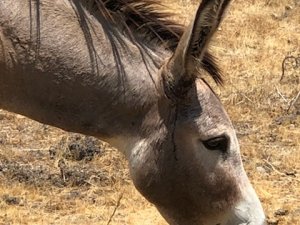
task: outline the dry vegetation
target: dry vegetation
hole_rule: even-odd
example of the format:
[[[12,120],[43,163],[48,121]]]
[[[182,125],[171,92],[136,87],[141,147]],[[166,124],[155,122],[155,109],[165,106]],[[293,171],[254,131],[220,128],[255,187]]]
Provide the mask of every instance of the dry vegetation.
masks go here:
[[[269,220],[270,224],[289,225],[300,224],[300,53],[300,0],[235,0],[232,4],[226,18],[213,42],[212,50],[218,56],[225,75],[226,84],[224,88],[215,87],[235,125],[240,142],[242,155],[246,170],[260,197]],[[129,178],[125,160],[117,151],[91,138],[68,134],[60,130],[37,123],[18,115],[0,111],[0,224],[96,224],[129,225],[166,224],[154,208],[141,197],[134,188]],[[187,17],[193,13],[197,1],[183,0],[165,0],[170,4],[183,16],[176,18],[187,22]],[[284,76],[281,68],[284,63]]]

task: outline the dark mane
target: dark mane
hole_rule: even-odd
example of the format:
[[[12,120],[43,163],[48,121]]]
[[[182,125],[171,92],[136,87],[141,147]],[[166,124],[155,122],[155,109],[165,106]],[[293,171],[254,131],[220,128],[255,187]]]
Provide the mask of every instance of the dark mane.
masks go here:
[[[175,15],[167,11],[167,7],[163,5],[162,0],[81,0],[88,8],[89,10],[98,11],[108,20],[112,23],[117,24],[121,17],[123,22],[132,33],[137,32],[144,34],[144,36],[151,40],[155,40],[159,44],[168,49],[173,51],[175,50],[182,35],[186,27],[170,18]],[[223,82],[221,72],[217,64],[214,56],[207,51],[201,63],[201,67],[208,72],[217,84],[222,84]]]

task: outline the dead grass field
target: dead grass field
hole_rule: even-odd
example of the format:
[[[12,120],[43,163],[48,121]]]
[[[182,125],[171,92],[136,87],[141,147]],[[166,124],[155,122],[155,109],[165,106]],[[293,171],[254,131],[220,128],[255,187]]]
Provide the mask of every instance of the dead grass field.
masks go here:
[[[225,75],[226,84],[224,88],[214,87],[221,98],[236,128],[240,143],[245,168],[261,199],[270,224],[289,225],[300,225],[300,48],[300,0],[234,0],[222,25],[212,44],[211,50],[218,56]],[[167,225],[153,206],[145,201],[134,188],[129,178],[126,163],[121,155],[115,150],[90,138],[72,135],[52,127],[40,124],[23,117],[0,110],[0,224],[62,224],[108,224],[112,213],[117,210],[109,224],[114,225]],[[176,18],[186,22],[194,10],[196,1],[184,0],[165,0],[181,15]],[[285,73],[282,79],[282,64],[287,55],[295,58],[287,58],[284,63]]]

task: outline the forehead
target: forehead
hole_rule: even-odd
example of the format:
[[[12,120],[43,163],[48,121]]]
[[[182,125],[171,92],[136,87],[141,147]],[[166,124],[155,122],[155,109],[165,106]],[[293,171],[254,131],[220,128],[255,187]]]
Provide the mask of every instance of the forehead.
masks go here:
[[[203,106],[207,107],[211,107],[215,110],[213,111],[221,111],[223,112],[224,110],[223,106],[219,98],[205,80],[201,79],[197,79],[195,82],[196,89],[196,93],[197,99],[201,104]]]
[[[210,131],[214,133],[216,130],[218,133],[222,130],[228,130],[228,128],[232,128],[231,122],[220,100],[208,85],[206,82],[201,79],[197,79],[194,88],[190,91],[186,100],[179,109],[179,121],[188,125],[196,126],[197,130],[203,130],[204,133]]]

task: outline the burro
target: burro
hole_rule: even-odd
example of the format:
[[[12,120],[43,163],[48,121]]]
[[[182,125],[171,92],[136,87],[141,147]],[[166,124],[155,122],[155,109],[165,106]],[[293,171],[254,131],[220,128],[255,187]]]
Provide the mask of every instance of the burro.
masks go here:
[[[240,155],[239,146],[234,129],[219,99],[201,75],[202,68],[207,71],[217,83],[222,83],[222,77],[213,56],[207,49],[211,39],[219,25],[230,0],[202,0],[189,26],[185,27],[173,22],[159,1],[140,0],[0,0],[0,107],[4,109],[65,130],[94,136],[106,141],[124,153],[128,161],[132,179],[136,187],[145,198],[153,203],[170,225],[261,225],[265,223],[265,217],[261,204],[244,171]]]

